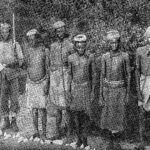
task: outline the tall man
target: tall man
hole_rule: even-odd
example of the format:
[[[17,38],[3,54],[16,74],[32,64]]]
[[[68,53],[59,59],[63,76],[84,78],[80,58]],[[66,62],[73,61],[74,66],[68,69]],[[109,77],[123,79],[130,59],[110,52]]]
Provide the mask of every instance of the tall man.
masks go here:
[[[0,127],[0,128],[2,131],[9,128],[11,126],[14,131],[18,131],[19,130],[17,125],[16,122],[16,116],[18,112],[19,108],[18,96],[19,96],[18,77],[19,75],[17,71],[17,67],[21,66],[23,60],[23,56],[20,45],[16,42],[17,43],[13,43],[11,35],[11,28],[10,24],[4,23],[0,25],[1,33],[2,37],[2,41],[0,43],[0,66],[5,68],[2,70],[1,71],[1,85],[0,110],[2,117],[2,121]],[[11,125],[10,123],[9,116],[10,114],[12,118],[11,121]],[[10,109],[9,106],[9,98],[11,103],[10,104]]]
[[[47,79],[48,76],[47,76],[49,64],[49,50],[44,47],[41,43],[38,43],[38,40],[40,36],[37,30],[35,29],[31,29],[27,34],[29,45],[27,50],[26,57],[27,68],[28,74],[26,87],[27,103],[27,107],[32,109],[32,115],[34,130],[33,139],[37,137],[38,138],[42,137],[40,138],[43,140],[47,139],[46,138],[46,133],[47,117],[47,113],[46,109],[47,103],[47,96],[46,98],[47,93],[45,89],[47,85],[48,80]],[[40,137],[38,125],[39,112],[41,113],[42,127],[42,134]]]
[[[101,128],[103,129],[107,129],[113,133],[120,133],[124,131],[125,127],[125,107],[128,101],[128,96],[130,88],[129,89],[130,79],[129,58],[128,54],[120,51],[120,35],[118,31],[114,30],[107,32],[107,38],[109,41],[111,46],[111,50],[105,54],[102,55],[102,59],[101,64],[102,62],[101,75],[101,84],[100,93],[102,96],[101,103],[103,106],[101,122]]]
[[[131,80],[130,84],[136,86],[131,86],[130,91],[130,100],[128,104],[127,113],[127,119],[128,129],[128,133],[130,133],[128,137],[128,141],[129,140],[135,141],[138,137],[139,130],[139,126],[137,125],[139,120],[139,112],[137,96],[137,92],[136,87],[137,89],[136,80],[136,51],[138,47],[140,47],[144,46],[144,38],[141,38],[141,36],[140,32],[134,32],[136,33],[132,33],[130,38],[126,45],[126,51],[128,51],[130,61],[130,65],[131,71],[130,69],[131,76]]]
[[[77,141],[76,146],[79,147],[83,144],[85,148],[86,147],[88,146],[87,139],[87,135],[86,135],[89,123],[89,119],[92,119],[91,102],[93,98],[94,94],[95,83],[96,75],[96,71],[94,59],[94,56],[91,54],[88,55],[86,49],[87,51],[87,38],[84,34],[80,34],[74,37],[74,43],[76,52],[74,54],[70,55],[68,59],[69,65],[69,82],[68,87],[70,94],[70,98],[68,102],[70,110],[72,111],[76,126]]]
[[[139,102],[139,106],[141,106],[141,113],[140,117],[141,125],[140,123],[141,135],[141,140],[143,140],[142,135],[143,137],[143,129],[144,123],[143,125],[144,109],[149,112],[150,108],[150,101],[149,103],[150,97],[150,27],[148,27],[145,33],[145,37],[147,42],[145,46],[138,48],[136,54],[136,69],[137,85],[137,90]]]
[[[67,84],[68,76],[67,72],[68,68],[68,56],[73,53],[73,45],[66,37],[66,32],[65,23],[61,21],[59,21],[54,24],[54,26],[55,32],[58,40],[51,45],[50,54],[50,100],[56,109],[57,110],[56,119],[56,135],[51,139],[59,139],[61,136],[61,130],[62,114],[63,110],[66,110],[67,106],[67,101],[66,101],[68,97],[67,94],[68,89],[67,88]],[[71,121],[67,121],[68,127],[68,132],[70,132],[70,126],[69,122]],[[67,115],[70,115],[69,111],[67,109]]]

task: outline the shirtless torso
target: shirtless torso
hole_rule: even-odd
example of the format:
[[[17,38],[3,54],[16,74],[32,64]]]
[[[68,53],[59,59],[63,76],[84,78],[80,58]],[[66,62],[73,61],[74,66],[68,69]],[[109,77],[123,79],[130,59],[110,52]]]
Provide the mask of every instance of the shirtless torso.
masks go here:
[[[46,55],[45,48],[41,46],[42,47],[31,48],[29,49],[28,60],[28,75],[30,79],[30,80],[34,81],[38,81],[44,78],[46,74]]]

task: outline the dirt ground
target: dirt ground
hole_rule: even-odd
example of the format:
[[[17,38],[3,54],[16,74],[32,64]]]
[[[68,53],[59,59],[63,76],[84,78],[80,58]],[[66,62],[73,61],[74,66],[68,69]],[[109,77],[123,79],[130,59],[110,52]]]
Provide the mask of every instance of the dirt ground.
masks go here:
[[[33,142],[29,141],[25,143],[17,143],[17,140],[12,138],[11,138],[4,140],[4,138],[2,136],[0,139],[0,150],[8,150],[6,149],[15,150],[20,150],[24,149],[29,150],[31,149],[36,150],[59,150],[59,149],[63,150],[67,150],[72,149],[71,147],[67,147],[64,145],[47,144],[41,144],[38,142]],[[20,111],[17,118],[17,122],[20,130],[20,132],[19,132],[22,137],[27,138],[29,139],[33,132],[32,120],[30,110],[26,108],[26,100],[24,95],[23,95],[21,96],[20,97],[20,107],[21,105]],[[107,142],[99,136],[89,136],[88,138],[88,142],[91,147],[91,149],[100,150],[105,150],[106,146],[107,146],[108,142]],[[54,135],[55,127],[55,117],[50,117],[50,115],[48,115],[47,134],[48,139]],[[137,145],[138,147],[139,143],[135,143],[131,144],[126,142],[122,142],[121,144],[122,148],[127,150],[130,149],[134,149]],[[48,114],[52,114],[54,110],[50,109],[51,112],[48,112]],[[39,123],[40,125],[40,130],[41,128],[41,123]],[[9,131],[5,131],[8,132],[9,134]],[[39,122],[41,122],[40,119]],[[12,132],[11,134],[13,134]]]

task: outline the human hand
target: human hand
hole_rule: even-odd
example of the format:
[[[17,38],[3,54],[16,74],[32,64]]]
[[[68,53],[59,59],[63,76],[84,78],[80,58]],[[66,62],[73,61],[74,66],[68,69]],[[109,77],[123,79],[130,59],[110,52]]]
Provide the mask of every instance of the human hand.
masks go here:
[[[47,83],[44,87],[44,96],[48,96],[49,94],[49,87]]]

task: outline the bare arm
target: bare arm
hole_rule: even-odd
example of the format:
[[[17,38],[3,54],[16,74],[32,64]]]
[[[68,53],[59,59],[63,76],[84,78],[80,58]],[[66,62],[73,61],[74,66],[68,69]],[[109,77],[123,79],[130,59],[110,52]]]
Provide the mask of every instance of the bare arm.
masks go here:
[[[68,88],[67,95],[67,104],[69,108],[70,106],[70,104],[72,100],[71,88],[71,84],[73,79],[72,64],[72,63],[68,57],[68,79],[67,84]]]
[[[48,48],[46,48],[45,51],[46,56],[45,59],[46,70],[46,74],[49,75],[50,67],[50,53]]]
[[[20,45],[18,44],[20,43],[16,43],[16,48],[15,46],[16,50],[19,63],[19,66],[21,66],[23,62],[24,56],[23,58],[23,53]]]
[[[92,73],[92,92],[94,92],[96,84],[96,67],[94,55],[93,56],[92,54],[91,59]]]
[[[105,73],[106,71],[105,70],[106,66],[104,65],[106,65],[104,57],[102,55],[101,63],[101,67],[100,80],[100,95],[101,99],[100,102],[102,105],[104,100],[103,93],[103,81],[105,77]]]
[[[141,56],[137,54],[136,57],[136,69],[135,73],[137,74],[135,74],[136,80],[136,87],[138,98],[140,101],[143,101],[140,88],[140,83],[141,69]]]
[[[45,59],[46,73],[46,80],[47,78],[46,82],[47,81],[45,88],[45,95],[48,95],[50,86],[50,54],[49,49],[45,49],[45,53],[46,55]]]
[[[127,54],[125,61],[126,66],[125,64],[126,68],[126,74],[127,78],[126,76],[127,84],[127,94],[129,97],[130,89],[130,83],[131,79],[130,68],[130,63],[129,56]]]
[[[68,85],[68,90],[71,94],[71,83],[73,78],[72,69],[72,63],[68,57],[68,80],[67,87]]]

